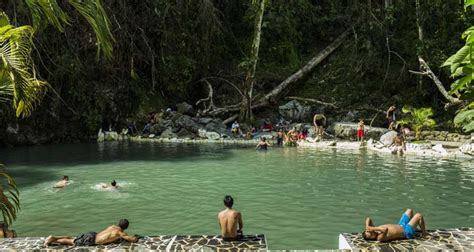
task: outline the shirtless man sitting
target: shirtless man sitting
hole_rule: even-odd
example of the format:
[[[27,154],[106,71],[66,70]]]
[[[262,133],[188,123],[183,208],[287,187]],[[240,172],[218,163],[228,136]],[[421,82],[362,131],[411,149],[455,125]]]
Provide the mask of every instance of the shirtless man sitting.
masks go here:
[[[429,238],[429,236],[425,228],[425,222],[423,216],[419,213],[413,214],[413,209],[407,209],[400,219],[399,224],[386,224],[378,226],[375,226],[370,218],[366,219],[365,227],[365,231],[362,233],[362,237],[366,240],[376,240],[381,242],[385,242],[403,239],[412,239],[414,236],[416,227],[419,226],[422,232],[422,237]]]
[[[233,199],[230,195],[226,195],[224,199],[224,205],[226,209],[220,212],[217,216],[221,231],[222,236],[224,241],[232,241],[241,239],[243,235],[242,232],[243,225],[241,213],[233,209],[232,210],[233,203]]]
[[[65,236],[50,236],[46,239],[45,244],[47,246],[53,243],[64,245],[79,246],[91,246],[108,244],[118,240],[123,239],[129,242],[138,242],[138,237],[134,236],[130,236],[123,231],[128,228],[129,224],[128,219],[121,219],[118,225],[114,225],[110,226],[101,232],[97,234],[96,232],[91,232],[83,234],[77,237]]]

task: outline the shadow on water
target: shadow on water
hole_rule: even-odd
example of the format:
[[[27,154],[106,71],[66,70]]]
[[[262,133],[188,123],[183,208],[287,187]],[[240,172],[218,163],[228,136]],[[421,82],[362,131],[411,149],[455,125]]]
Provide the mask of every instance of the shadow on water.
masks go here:
[[[233,154],[229,150],[237,148],[250,148],[243,146],[233,146],[214,144],[194,144],[164,143],[154,143],[146,142],[142,143],[122,142],[105,142],[107,143],[71,144],[20,147],[11,149],[0,149],[0,163],[6,164],[8,173],[14,177],[18,184],[25,186],[29,186],[46,181],[51,180],[51,177],[56,177],[58,170],[67,167],[104,164],[123,161],[131,162],[136,161],[147,161],[154,162],[158,161],[171,162],[176,162],[198,160],[205,158],[207,160],[225,160],[231,158]]]

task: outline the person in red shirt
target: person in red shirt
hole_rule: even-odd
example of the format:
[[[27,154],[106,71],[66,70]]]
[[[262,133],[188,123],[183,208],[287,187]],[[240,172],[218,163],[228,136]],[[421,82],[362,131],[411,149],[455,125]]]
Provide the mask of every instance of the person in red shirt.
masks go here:
[[[269,119],[265,119],[265,121],[263,123],[262,127],[262,131],[266,131],[271,132],[273,128],[273,126],[270,120]]]

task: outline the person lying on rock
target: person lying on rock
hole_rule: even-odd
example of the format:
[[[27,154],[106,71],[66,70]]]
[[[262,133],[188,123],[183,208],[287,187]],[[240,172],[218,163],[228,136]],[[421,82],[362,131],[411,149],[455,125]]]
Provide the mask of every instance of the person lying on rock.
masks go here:
[[[233,203],[233,199],[230,195],[226,195],[224,199],[224,205],[226,209],[220,212],[217,216],[221,231],[221,234],[224,241],[231,241],[238,240],[242,239],[243,235],[242,231],[243,225],[242,217],[240,212],[232,209]]]
[[[366,218],[365,229],[361,236],[366,240],[376,240],[382,242],[386,242],[403,239],[412,239],[414,236],[416,227],[419,226],[421,229],[422,237],[426,238],[430,237],[426,231],[424,217],[419,213],[413,214],[413,210],[408,208],[402,216],[398,224],[386,224],[378,226],[375,226],[370,218]]]
[[[123,239],[129,242],[137,242],[139,238],[136,236],[130,236],[123,231],[128,228],[129,224],[128,219],[121,219],[118,225],[112,225],[108,227],[100,233],[92,232],[84,233],[77,237],[65,236],[49,236],[45,241],[44,245],[48,246],[51,244],[55,244],[75,246],[89,246],[102,245],[112,243],[120,239]]]

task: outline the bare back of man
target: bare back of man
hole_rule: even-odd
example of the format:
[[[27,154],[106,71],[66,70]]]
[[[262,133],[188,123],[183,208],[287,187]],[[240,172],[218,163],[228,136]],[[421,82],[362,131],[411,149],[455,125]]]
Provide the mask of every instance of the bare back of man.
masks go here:
[[[219,213],[218,216],[218,220],[220,225],[222,237],[227,238],[236,238],[239,236],[239,232],[242,228],[242,221],[240,212],[233,209],[231,209],[227,208]]]
[[[45,244],[47,246],[54,243],[65,245],[75,246],[89,246],[109,244],[118,240],[123,239],[129,242],[137,242],[138,238],[134,236],[129,236],[126,232],[122,231],[128,227],[128,220],[126,224],[122,224],[122,219],[119,225],[112,225],[97,234],[93,232],[83,234],[78,237],[66,236],[50,236],[46,239]]]

